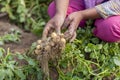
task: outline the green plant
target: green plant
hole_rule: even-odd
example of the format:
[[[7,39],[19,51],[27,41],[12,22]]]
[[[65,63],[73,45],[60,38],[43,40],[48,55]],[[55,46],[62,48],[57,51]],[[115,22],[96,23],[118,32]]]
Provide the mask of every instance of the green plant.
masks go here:
[[[11,29],[10,33],[6,33],[5,35],[1,36],[0,37],[0,45],[3,45],[7,42],[16,42],[14,43],[20,42],[20,40],[21,32],[18,30]]]
[[[28,80],[26,79],[33,80],[41,80],[42,78],[42,73],[39,67],[38,62],[33,59],[29,57],[24,54],[17,53],[15,54],[11,53],[9,49],[8,48],[7,52],[2,48],[0,46],[0,69],[1,73],[0,76],[0,80]],[[26,62],[23,64],[21,64],[21,62]]]
[[[87,22],[87,27],[81,28],[80,27],[78,31],[77,32],[78,35],[76,40],[72,43],[68,43],[66,46],[65,50],[62,55],[61,59],[58,61],[57,70],[59,74],[59,80],[110,80],[108,79],[120,80],[120,44],[118,43],[110,43],[104,42],[95,37],[92,33],[93,28],[91,20]],[[52,0],[14,0],[16,1],[10,0],[0,0],[0,5],[1,7],[0,12],[6,12],[11,20],[13,22],[20,26],[26,30],[28,30],[38,35],[40,35],[42,31],[42,30],[49,18],[46,11],[49,3]],[[11,53],[8,49],[7,53],[3,48],[0,48],[0,72],[1,72],[0,76],[0,80],[24,80],[28,79],[28,77],[28,76],[32,76],[29,79],[34,80],[41,80],[42,78],[42,74],[37,61],[36,61],[30,57],[29,57],[24,54],[18,54],[20,53],[15,54]],[[2,44],[5,42],[12,41],[14,42],[19,41],[19,35],[15,33],[13,34],[14,33],[10,34],[7,34],[1,37],[0,38],[0,44]],[[36,44],[34,43],[28,52],[29,54],[33,52],[35,48]],[[27,63],[23,65],[19,65],[21,60],[23,60]],[[13,58],[17,57],[17,61]]]
[[[76,40],[72,43],[68,43],[66,46],[65,51],[64,51],[61,59],[59,60],[57,68],[58,71],[60,76],[59,75],[59,80],[110,80],[108,79],[115,80],[119,80],[120,78],[119,74],[120,74],[120,55],[120,47],[119,43],[109,43],[101,41],[93,35],[92,36],[92,32],[93,28],[89,25],[91,24],[87,24],[87,27],[83,28],[80,28],[78,31],[78,36]],[[88,23],[90,23],[89,21]]]
[[[47,12],[47,7],[49,6],[47,6],[50,1],[51,0],[47,1],[49,0],[18,0],[14,1],[10,0],[4,0],[6,1],[1,0],[0,3],[1,7],[0,12],[6,12],[11,20],[11,21],[15,23],[23,28],[28,31],[28,30],[33,32],[34,33],[38,35],[40,35],[40,34],[42,31],[42,29],[48,19],[49,19],[46,10]]]

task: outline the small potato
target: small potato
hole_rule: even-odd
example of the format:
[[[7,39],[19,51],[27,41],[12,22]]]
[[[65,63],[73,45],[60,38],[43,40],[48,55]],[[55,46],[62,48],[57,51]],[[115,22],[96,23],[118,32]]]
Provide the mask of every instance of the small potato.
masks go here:
[[[52,41],[55,42],[55,43],[60,41],[60,36],[56,36],[56,38],[53,38]]]
[[[50,42],[50,46],[54,46],[56,44],[54,42]]]
[[[38,44],[42,44],[40,43],[43,41],[39,40],[37,42]]]
[[[37,45],[36,49],[38,49],[38,51],[41,47],[41,45]]]
[[[60,33],[60,37],[63,38],[64,36],[63,32],[61,35]]]
[[[51,36],[53,39],[57,37],[57,35],[54,31],[51,35]]]
[[[63,38],[61,38],[61,42],[65,44],[66,42],[67,41]]]
[[[36,51],[34,51],[36,55],[37,53],[37,56],[40,52],[40,50],[35,50]]]
[[[48,44],[46,47],[45,45],[45,50],[50,51],[50,47],[51,48]]]

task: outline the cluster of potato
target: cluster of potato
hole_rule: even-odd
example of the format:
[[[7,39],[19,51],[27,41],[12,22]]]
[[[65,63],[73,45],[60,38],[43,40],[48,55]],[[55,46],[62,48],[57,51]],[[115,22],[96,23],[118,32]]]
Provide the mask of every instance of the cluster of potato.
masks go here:
[[[37,45],[35,51],[34,52],[36,56],[37,54],[37,60],[41,61],[40,62],[40,65],[42,69],[45,76],[45,77],[49,77],[49,71],[48,62],[51,61],[53,62],[53,65],[55,61],[60,57],[61,53],[64,49],[65,47],[66,41],[63,34],[58,35],[54,32],[52,33],[51,34],[48,38],[47,38],[43,40],[39,40],[37,41]]]

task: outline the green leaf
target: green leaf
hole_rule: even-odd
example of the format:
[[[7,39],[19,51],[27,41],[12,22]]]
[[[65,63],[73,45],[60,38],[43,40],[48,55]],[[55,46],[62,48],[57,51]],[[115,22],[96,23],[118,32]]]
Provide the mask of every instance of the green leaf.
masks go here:
[[[16,69],[18,70],[14,70],[15,74],[20,78],[22,79],[20,80],[26,80],[26,77],[22,70]]]
[[[17,54],[18,59],[20,59],[20,60],[24,59],[24,56],[22,54],[18,53]]]
[[[105,56],[104,54],[101,54],[100,60],[103,61],[104,61],[106,57]]]
[[[0,45],[4,45],[4,41],[2,40],[0,40]]]
[[[9,76],[9,80],[12,80],[13,75],[14,77],[12,70],[11,69],[7,69],[6,71],[5,69],[6,74]]]
[[[27,61],[28,61],[29,65],[35,66],[36,64],[34,60],[29,58]]]
[[[4,56],[3,55],[5,52],[6,51],[2,48],[0,48],[0,58]]]
[[[7,59],[9,60],[13,60],[13,55],[8,55]]]
[[[74,53],[76,54],[80,54],[82,52],[79,50],[75,50]]]
[[[88,43],[88,44],[85,48],[85,52],[90,52],[94,50],[96,46],[97,45],[91,44],[93,43]]]
[[[9,62],[9,65],[7,62],[6,65],[7,67],[13,70],[14,70],[14,68],[15,66]]]
[[[101,44],[97,44],[96,46],[96,50],[98,50],[102,49],[103,45]]]
[[[90,58],[95,59],[96,59],[96,56],[94,52],[93,52],[91,53],[90,54]]]
[[[99,42],[99,39],[97,38],[92,38],[91,41],[96,44],[100,43]]]
[[[42,71],[38,71],[37,75],[37,79],[40,80],[42,80]]]
[[[79,78],[81,77],[73,76],[72,80],[84,80],[82,79]]]
[[[4,79],[6,74],[4,70],[2,69],[0,69],[0,80],[3,80]]]
[[[85,52],[91,52],[92,51],[87,45],[85,48]]]
[[[118,66],[120,66],[120,58],[116,57],[114,57],[114,63]]]

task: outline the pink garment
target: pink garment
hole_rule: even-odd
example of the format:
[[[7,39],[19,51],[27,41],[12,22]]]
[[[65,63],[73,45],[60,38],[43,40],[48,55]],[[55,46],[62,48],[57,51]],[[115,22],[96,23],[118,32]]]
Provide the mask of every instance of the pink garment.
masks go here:
[[[82,0],[70,0],[67,12],[66,16],[68,16],[70,13],[78,11],[86,9],[85,8],[84,1]],[[54,16],[56,11],[55,4],[53,1],[49,6],[48,9],[48,13],[51,19],[53,16]],[[82,20],[79,25],[79,26],[83,27],[85,24],[85,20]]]
[[[120,41],[120,16],[114,16],[110,17],[106,19],[97,19],[95,22],[96,29],[95,27],[94,32],[95,36],[96,36],[101,39],[108,42],[113,42]]]
[[[106,19],[97,19],[95,22],[95,28],[93,34],[94,32],[94,35],[103,40],[109,42],[113,42],[120,41],[120,16],[112,16],[114,17],[110,17]],[[85,9],[85,5],[83,0],[70,0],[70,2],[68,8],[66,16],[67,15],[68,15],[73,12],[83,10]],[[48,13],[51,18],[54,16],[56,11],[55,10],[55,6],[54,2],[52,2],[49,7],[48,9]],[[85,23],[85,21],[81,21],[80,24],[80,26],[83,26]]]

